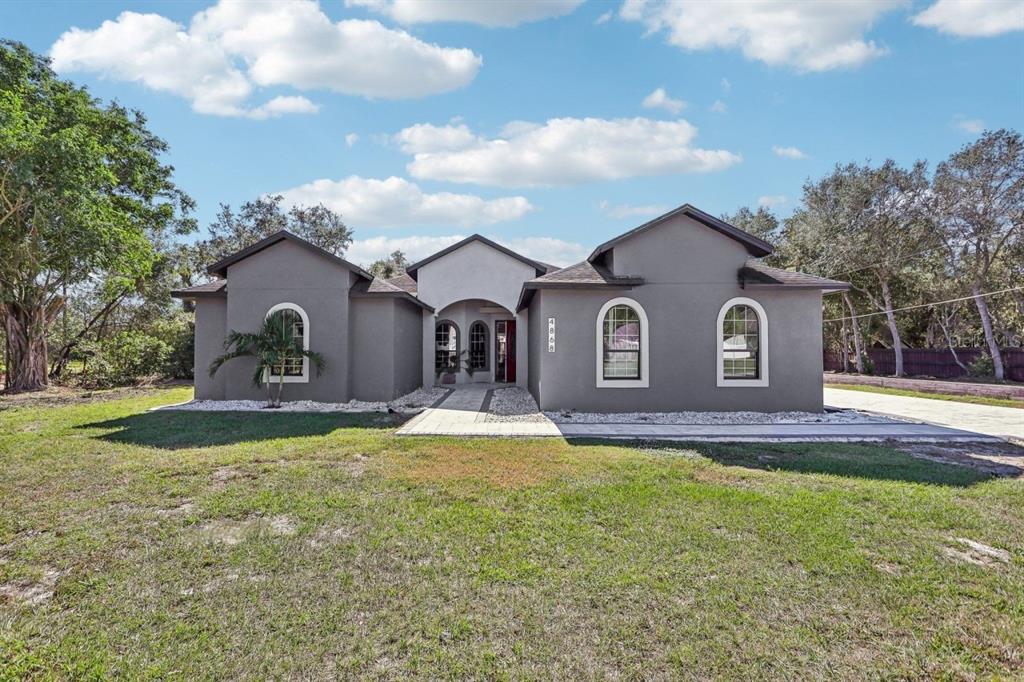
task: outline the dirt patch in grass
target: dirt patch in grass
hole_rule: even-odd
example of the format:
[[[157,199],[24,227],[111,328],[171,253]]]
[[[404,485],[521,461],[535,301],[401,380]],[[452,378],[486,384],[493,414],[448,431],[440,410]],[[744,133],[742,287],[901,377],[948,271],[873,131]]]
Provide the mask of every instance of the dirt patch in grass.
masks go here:
[[[196,527],[199,537],[204,540],[229,546],[237,545],[251,535],[264,531],[277,536],[293,536],[297,531],[297,525],[295,521],[286,515],[279,515],[268,518],[256,516],[239,519],[216,519],[208,521]]]
[[[16,393],[0,393],[0,411],[16,408],[36,408],[55,407],[152,396],[155,388],[169,388],[190,385],[190,382],[171,382],[166,384],[96,390],[67,386],[50,386],[42,390]]]
[[[35,580],[25,579],[11,582],[0,585],[0,598],[6,601],[10,601],[31,606],[37,606],[47,602],[53,597],[57,582],[63,572],[51,567],[46,567],[39,578]]]
[[[957,537],[949,539],[957,546],[946,546],[942,548],[943,555],[951,559],[976,566],[993,567],[1010,564],[1010,552],[967,538]]]
[[[395,454],[384,466],[387,475],[419,483],[448,483],[453,482],[482,483],[500,488],[512,489],[538,485],[569,473],[575,469],[568,455],[552,451],[551,447],[535,447],[523,441],[508,440],[498,447],[476,448],[474,441],[434,444]]]
[[[898,449],[916,458],[947,464],[952,464],[967,467],[990,475],[1014,478],[1024,478],[1024,448],[1010,443],[976,443],[940,444],[913,443],[899,446]]]

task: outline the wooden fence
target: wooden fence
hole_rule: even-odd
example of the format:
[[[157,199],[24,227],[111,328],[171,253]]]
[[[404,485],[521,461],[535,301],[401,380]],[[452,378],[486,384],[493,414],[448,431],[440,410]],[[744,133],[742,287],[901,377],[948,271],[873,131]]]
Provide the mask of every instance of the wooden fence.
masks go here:
[[[955,361],[949,349],[903,349],[904,372],[908,376],[924,376],[949,379],[968,375]],[[1024,381],[1024,348],[1009,348],[1001,350],[1006,378],[1015,381]],[[874,366],[873,374],[881,376],[892,376],[895,372],[895,358],[893,349],[871,348],[866,351]],[[824,352],[824,370],[829,371],[843,371],[841,352]],[[957,349],[957,355],[962,363],[968,366],[987,352],[982,349],[976,348]],[[850,369],[853,370],[854,364],[851,356]]]

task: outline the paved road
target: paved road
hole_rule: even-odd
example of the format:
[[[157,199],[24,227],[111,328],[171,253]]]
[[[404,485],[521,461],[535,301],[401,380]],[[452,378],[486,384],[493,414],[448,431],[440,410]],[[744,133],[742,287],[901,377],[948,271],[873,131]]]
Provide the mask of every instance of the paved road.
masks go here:
[[[842,389],[824,388],[824,401],[826,406],[854,409],[923,422],[1018,441],[1024,441],[1024,410],[1006,407],[989,406],[941,400],[899,396]]]

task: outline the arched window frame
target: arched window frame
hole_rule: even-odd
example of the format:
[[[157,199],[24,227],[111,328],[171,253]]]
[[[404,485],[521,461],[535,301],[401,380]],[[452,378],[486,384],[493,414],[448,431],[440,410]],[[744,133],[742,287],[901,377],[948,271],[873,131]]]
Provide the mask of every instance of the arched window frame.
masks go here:
[[[483,331],[483,362],[481,366],[473,366],[473,371],[487,371],[490,366],[489,358],[490,340],[490,333],[488,324],[484,321],[480,320],[476,320],[469,325],[467,345],[468,354],[467,359],[472,367],[474,357],[474,331],[481,327]]]
[[[597,315],[595,332],[596,340],[596,388],[649,388],[650,335],[647,315],[642,305],[633,299],[625,297],[618,297],[605,302]],[[618,305],[627,305],[636,312],[640,322],[640,379],[605,379],[603,358],[604,352],[604,321],[608,311]]]
[[[310,346],[310,325],[308,316],[302,307],[292,302],[284,302],[272,306],[267,312],[264,318],[268,318],[274,313],[281,310],[292,310],[298,313],[303,322],[303,349],[308,351]],[[309,383],[309,358],[304,356],[302,360],[302,368],[301,375],[286,375],[282,378],[284,383]],[[264,373],[264,383],[277,383],[281,378],[271,374],[268,368]]]
[[[769,387],[769,343],[767,315],[763,307],[755,300],[744,297],[735,297],[725,302],[719,312],[715,329],[716,335],[715,340],[717,352],[717,387]],[[754,310],[758,318],[758,379],[729,379],[724,376],[724,358],[723,337],[725,316],[732,306],[745,305]]]
[[[449,319],[440,319],[435,322],[434,331],[434,364],[435,372],[446,371],[438,366],[437,359],[438,348],[437,350],[437,335],[438,329],[441,325],[445,324],[449,325],[453,328],[455,336],[455,368],[457,372],[461,370],[460,364],[461,340],[461,331],[458,325],[453,321]]]

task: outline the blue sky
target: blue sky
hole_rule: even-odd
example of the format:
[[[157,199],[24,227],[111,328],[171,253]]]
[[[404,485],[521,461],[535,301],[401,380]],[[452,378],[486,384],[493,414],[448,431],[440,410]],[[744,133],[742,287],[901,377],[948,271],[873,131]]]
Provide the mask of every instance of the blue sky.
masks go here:
[[[96,94],[146,112],[152,130],[168,141],[177,182],[198,201],[198,217],[205,226],[221,202],[236,205],[261,194],[283,192],[292,203],[324,202],[341,211],[358,239],[348,255],[363,264],[398,247],[417,258],[475,231],[492,236],[536,258],[562,263],[578,260],[594,245],[686,201],[716,215],[765,202],[785,216],[799,200],[802,183],[826,173],[836,162],[927,159],[934,165],[987,128],[1021,127],[1024,115],[1024,2],[947,0],[810,3],[786,1],[718,3],[550,0],[487,5],[459,0],[306,0],[292,3],[10,2],[0,4],[0,34],[53,56],[56,69]]]

